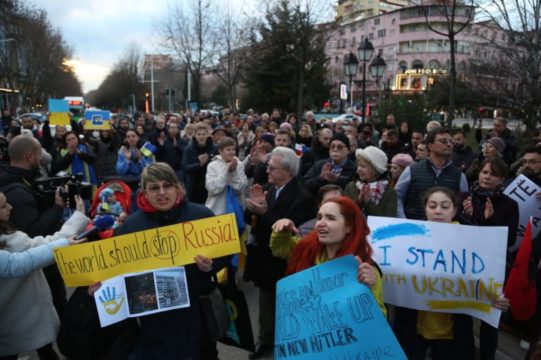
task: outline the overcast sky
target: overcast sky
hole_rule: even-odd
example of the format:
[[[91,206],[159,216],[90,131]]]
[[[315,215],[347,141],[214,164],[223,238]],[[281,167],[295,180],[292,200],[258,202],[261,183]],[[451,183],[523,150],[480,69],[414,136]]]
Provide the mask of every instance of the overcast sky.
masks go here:
[[[164,0],[87,0],[83,1],[63,0],[32,0],[36,6],[47,11],[49,19],[53,26],[60,29],[64,38],[74,49],[73,63],[77,76],[82,83],[84,93],[96,89],[111,69],[128,44],[134,42],[138,43],[144,53],[152,53],[156,51],[154,25],[159,18],[165,16],[168,4],[172,1]],[[240,14],[255,11],[257,0],[230,0],[230,4],[234,13]],[[213,0],[219,3],[225,3],[229,0]],[[179,4],[188,0],[177,0]]]

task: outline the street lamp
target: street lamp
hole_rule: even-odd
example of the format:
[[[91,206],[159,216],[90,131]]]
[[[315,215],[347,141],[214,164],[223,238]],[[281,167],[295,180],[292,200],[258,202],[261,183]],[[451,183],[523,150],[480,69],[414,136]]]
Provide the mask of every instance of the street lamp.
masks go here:
[[[370,69],[372,76],[376,79],[376,83],[377,83],[384,73],[386,68],[386,63],[379,53],[376,58],[372,61],[370,65]]]
[[[362,123],[364,124],[365,120],[366,106],[366,65],[372,56],[374,48],[371,42],[365,37],[365,41],[361,43],[357,50],[358,58],[363,64],[362,92]]]
[[[377,97],[378,103],[379,105],[380,98],[380,94],[379,79],[382,78],[386,68],[386,64],[384,60],[381,56],[381,49],[375,59],[371,62],[370,67],[370,71],[373,77],[374,77],[376,81],[377,93]]]
[[[349,54],[344,57],[344,72],[347,77],[349,77],[350,91],[350,106],[353,113],[353,91],[352,80],[356,75],[359,62],[355,56],[351,51]]]

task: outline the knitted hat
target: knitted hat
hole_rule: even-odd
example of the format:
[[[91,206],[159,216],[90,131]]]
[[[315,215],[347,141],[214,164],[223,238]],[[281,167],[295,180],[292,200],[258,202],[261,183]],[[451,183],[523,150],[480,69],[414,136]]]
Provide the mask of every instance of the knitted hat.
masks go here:
[[[504,150],[505,150],[506,146],[505,142],[499,137],[492,137],[488,139],[487,142],[488,143],[495,147],[497,151],[500,156],[502,155]]]
[[[383,174],[387,169],[387,165],[388,159],[386,154],[380,149],[374,146],[369,146],[364,149],[357,149],[355,153],[357,158],[361,158],[368,162],[379,174]]]
[[[101,202],[106,202],[108,197],[114,194],[114,192],[113,190],[109,188],[106,188],[102,190],[99,195]]]
[[[270,144],[274,147],[275,143],[274,142],[274,136],[272,134],[268,133],[265,133],[260,136],[260,140],[264,141]]]
[[[412,157],[410,155],[402,153],[399,153],[394,156],[391,161],[392,164],[395,164],[403,168],[407,168],[414,161]]]
[[[334,133],[334,134],[329,144],[330,144],[334,141],[341,141],[349,150],[350,144],[349,140],[345,134],[340,132],[341,133]]]

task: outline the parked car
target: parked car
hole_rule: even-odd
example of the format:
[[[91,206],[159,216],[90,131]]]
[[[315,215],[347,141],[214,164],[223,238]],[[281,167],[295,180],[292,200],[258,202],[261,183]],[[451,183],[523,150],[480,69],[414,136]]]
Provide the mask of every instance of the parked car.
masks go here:
[[[27,116],[31,116],[32,120],[36,121],[36,120],[40,122],[38,123],[43,123],[47,118],[47,116],[41,113],[36,112],[34,113],[26,113],[19,115],[16,119],[20,122],[22,118]]]
[[[362,118],[354,114],[350,114],[352,113],[348,114],[343,114],[337,117],[333,118],[333,122],[336,122],[341,121],[349,123],[354,121],[356,120],[360,123],[362,120]]]

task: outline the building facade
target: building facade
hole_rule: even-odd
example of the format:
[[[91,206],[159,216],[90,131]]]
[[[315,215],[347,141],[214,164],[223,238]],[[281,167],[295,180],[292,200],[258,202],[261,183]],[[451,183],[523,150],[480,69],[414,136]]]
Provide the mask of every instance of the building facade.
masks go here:
[[[448,76],[450,65],[450,45],[448,37],[439,34],[429,29],[427,20],[434,29],[447,33],[448,24],[441,7],[433,5],[423,7],[409,5],[387,12],[353,21],[338,23],[336,27],[329,26],[328,39],[326,46],[326,52],[329,59],[329,80],[334,89],[338,89],[341,83],[350,84],[344,73],[344,58],[351,52],[357,56],[357,47],[368,38],[374,47],[374,53],[367,65],[366,84],[367,93],[371,96],[386,91],[395,94],[426,91],[440,77]],[[486,32],[484,24],[476,24],[472,22],[474,8],[464,5],[456,9],[455,27],[465,24],[466,28],[455,37],[455,57],[457,73],[463,76],[472,57],[476,56],[477,51],[483,42],[479,34]],[[386,69],[381,79],[374,79],[368,70],[369,64],[379,54],[386,62]],[[362,63],[360,63],[359,70],[353,80],[353,90],[354,102],[360,106],[362,78]],[[496,38],[500,39],[501,35],[495,34]]]

